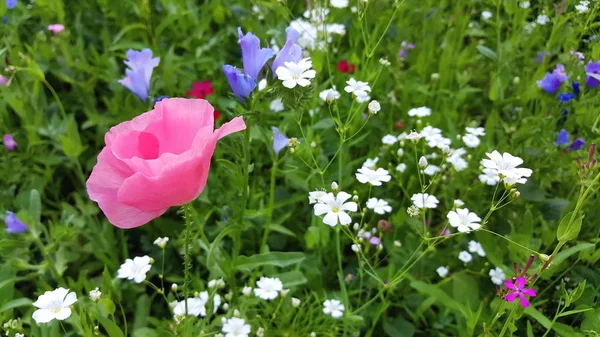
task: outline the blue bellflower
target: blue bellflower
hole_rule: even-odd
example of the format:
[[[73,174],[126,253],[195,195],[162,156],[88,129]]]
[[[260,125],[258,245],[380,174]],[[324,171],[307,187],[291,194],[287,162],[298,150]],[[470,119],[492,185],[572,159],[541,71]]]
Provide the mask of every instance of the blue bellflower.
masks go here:
[[[566,103],[576,98],[576,95],[572,93],[568,93],[562,92],[558,97],[559,101]]]
[[[562,83],[566,81],[568,78],[563,64],[558,64],[552,73],[547,72],[542,80],[537,81],[538,86],[545,91],[552,94],[558,91]]]
[[[273,135],[274,133],[273,144],[273,148],[276,154],[277,155],[284,148],[288,145],[289,139],[284,135],[280,133],[277,127],[272,127]]]
[[[575,95],[579,95],[580,91],[580,83],[576,81],[573,81],[572,84],[573,91]]]
[[[11,211],[7,211],[7,215],[5,219],[5,223],[7,227],[6,230],[9,233],[21,233],[25,232],[28,228],[22,221],[18,219],[16,215],[12,212]]]
[[[576,141],[575,139],[571,145],[571,149],[574,150],[578,150],[582,148],[586,144],[583,138],[577,138]]]
[[[587,74],[586,81],[586,87],[590,88],[594,88],[600,84],[600,61],[595,62],[589,61],[589,63],[585,66],[586,76]]]
[[[17,0],[5,0],[7,10],[8,9],[13,9],[17,4]]]
[[[554,143],[555,146],[559,146],[568,145],[569,143],[569,134],[565,129],[561,129],[558,134],[557,136],[557,140]]]
[[[153,52],[149,49],[144,49],[140,51],[129,49],[126,54],[127,60],[123,62],[129,67],[126,71],[126,77],[118,81],[145,102],[148,97],[150,82],[153,71],[153,69],[159,65],[160,58],[153,58]]]
[[[248,98],[257,85],[258,75],[268,60],[273,57],[273,51],[269,48],[260,48],[260,40],[252,33],[243,34],[241,27],[238,27],[239,41],[242,51],[242,61],[244,70],[242,71],[230,65],[224,65],[222,68],[235,95],[243,103],[245,103],[245,98]]]
[[[303,51],[301,47],[296,43],[300,37],[300,33],[291,27],[287,27],[286,30],[286,41],[284,46],[279,52],[274,60],[272,64],[272,68],[274,76],[276,76],[275,73],[278,67],[283,66],[285,62],[293,62],[298,63],[302,59]]]

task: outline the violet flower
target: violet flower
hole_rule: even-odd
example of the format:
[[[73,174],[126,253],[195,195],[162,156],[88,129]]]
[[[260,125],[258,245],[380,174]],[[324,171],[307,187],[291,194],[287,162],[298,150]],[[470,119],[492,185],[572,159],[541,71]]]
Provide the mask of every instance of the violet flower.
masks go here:
[[[7,227],[5,232],[12,233],[21,233],[25,232],[28,228],[22,221],[18,219],[16,215],[12,212],[11,211],[7,211],[7,215],[5,219],[5,223]]]
[[[572,84],[573,91],[575,95],[579,95],[580,91],[580,83],[576,81],[573,81]]]
[[[573,93],[567,93],[563,92],[559,94],[558,99],[560,101],[563,103],[566,103],[576,98],[576,95]]]
[[[17,0],[5,0],[7,10],[8,9],[13,9],[17,4]]]
[[[413,49],[415,48],[415,44],[413,43],[407,43],[406,41],[402,41],[401,45],[401,49],[399,53],[401,58],[403,59],[407,57],[408,48],[409,49]]]
[[[5,146],[8,151],[12,151],[17,147],[17,143],[16,142],[11,134],[5,134],[3,137],[3,142]]]
[[[595,62],[589,61],[589,63],[585,66],[586,76],[587,74],[586,81],[586,87],[590,88],[594,88],[600,84],[600,61]]]
[[[261,70],[268,60],[273,57],[273,51],[269,48],[260,48],[260,41],[257,36],[249,32],[244,36],[241,27],[238,27],[239,42],[242,49],[242,60],[244,72],[251,77],[256,80]]]
[[[280,151],[288,145],[289,138],[288,138],[284,135],[280,133],[277,127],[272,127],[273,135],[274,133],[273,144],[273,148],[275,152],[276,155],[278,155]]]
[[[586,142],[585,141],[583,138],[577,138],[576,141],[575,139],[571,145],[571,149],[574,150],[578,150],[585,146]]]
[[[145,102],[147,101],[151,77],[154,68],[158,66],[161,58],[153,58],[153,54],[151,50],[146,48],[140,51],[129,49],[126,54],[127,60],[123,62],[129,67],[126,71],[126,77],[118,81]]]
[[[379,245],[381,241],[379,237],[373,236],[369,241],[370,244],[374,246],[378,246]]]
[[[239,100],[243,103],[245,103],[245,98],[248,98],[257,85],[256,81],[252,77],[231,65],[224,65],[222,68],[234,93]]]
[[[565,129],[561,129],[558,134],[557,136],[557,140],[554,143],[555,146],[559,146],[566,145],[569,143],[569,134]]]
[[[511,290],[505,297],[506,301],[513,302],[518,296],[522,307],[528,307],[530,304],[526,296],[535,297],[537,292],[532,288],[525,288],[526,282],[526,278],[522,277],[517,277],[515,282],[507,279],[504,283],[505,287]]]
[[[285,62],[291,62],[298,63],[302,59],[303,51],[301,47],[296,43],[300,37],[300,33],[291,27],[287,27],[286,30],[286,41],[284,46],[279,52],[273,62],[271,68],[275,76],[275,72],[279,66],[283,66]]]

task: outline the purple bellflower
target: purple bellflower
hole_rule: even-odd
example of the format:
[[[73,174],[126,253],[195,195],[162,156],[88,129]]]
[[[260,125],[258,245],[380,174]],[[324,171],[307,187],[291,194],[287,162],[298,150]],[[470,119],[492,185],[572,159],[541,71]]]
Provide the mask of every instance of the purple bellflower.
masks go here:
[[[303,51],[301,47],[296,43],[300,37],[300,33],[291,27],[287,27],[286,30],[286,41],[284,46],[279,52],[274,60],[272,64],[272,68],[274,76],[276,76],[275,73],[278,67],[283,66],[285,62],[293,62],[298,63],[302,59]]]
[[[558,99],[560,101],[563,103],[566,103],[576,98],[576,95],[573,93],[567,93],[563,92],[559,94]]]
[[[573,91],[575,95],[579,95],[580,91],[580,83],[576,81],[573,81],[572,84]]]
[[[600,61],[594,62],[590,61],[585,67],[586,75],[587,75],[586,80],[586,87],[591,88],[597,87],[600,83]]]
[[[558,134],[557,136],[557,140],[554,143],[555,147],[556,146],[568,145],[569,141],[569,134],[565,129],[561,129]]]
[[[123,62],[129,67],[126,71],[126,77],[118,81],[145,102],[148,97],[151,76],[154,68],[158,66],[161,58],[154,58],[151,49],[144,49],[140,51],[129,49],[126,54],[127,60]]]
[[[20,233],[24,232],[29,228],[22,221],[18,219],[16,215],[12,212],[11,211],[7,211],[7,215],[5,219],[6,229],[7,233]]]
[[[571,145],[571,149],[574,150],[579,150],[583,147],[584,147],[586,143],[584,139],[582,138],[577,138],[576,141],[575,139]]]
[[[12,151],[17,147],[17,143],[16,142],[11,134],[5,134],[3,137],[3,142],[5,146],[8,151]]]
[[[243,34],[241,27],[238,27],[239,41],[242,51],[242,60],[244,72],[230,65],[224,65],[222,68],[235,95],[243,103],[245,103],[245,98],[248,98],[257,85],[258,75],[266,63],[273,55],[272,49],[268,48],[260,48],[260,40],[252,33]]]
[[[273,148],[276,154],[277,155],[278,155],[280,151],[288,145],[289,138],[288,138],[284,135],[280,133],[277,127],[272,127],[273,135],[274,133],[273,144]]]
[[[558,64],[551,74],[549,71],[542,80],[537,81],[538,86],[545,91],[552,94],[558,91],[562,82],[565,82],[568,78],[563,64]]]
[[[8,9],[13,9],[17,4],[17,0],[5,0],[7,10]]]

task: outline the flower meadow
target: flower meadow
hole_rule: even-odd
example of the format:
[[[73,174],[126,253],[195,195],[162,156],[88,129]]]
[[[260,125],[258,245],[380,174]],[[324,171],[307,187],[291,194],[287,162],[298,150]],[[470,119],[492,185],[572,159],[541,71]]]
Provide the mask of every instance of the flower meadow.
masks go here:
[[[6,228],[0,231],[0,334],[10,337],[101,336],[116,337],[212,336],[216,337],[419,336],[600,336],[600,236],[598,198],[600,171],[596,144],[600,138],[600,2],[579,0],[545,1],[495,0],[211,0],[148,0],[124,1],[0,0],[0,135],[0,217]]]

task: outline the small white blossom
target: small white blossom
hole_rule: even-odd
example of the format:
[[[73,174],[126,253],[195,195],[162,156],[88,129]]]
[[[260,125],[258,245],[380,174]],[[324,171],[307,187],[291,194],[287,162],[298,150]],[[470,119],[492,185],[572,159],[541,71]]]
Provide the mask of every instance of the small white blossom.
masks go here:
[[[199,296],[194,298],[189,298],[186,300],[179,301],[172,304],[173,308],[173,311],[175,318],[184,317],[186,314],[186,301],[187,303],[187,314],[190,316],[196,316],[196,317],[200,316],[205,317],[206,315],[206,310],[205,303]]]
[[[460,207],[464,206],[465,203],[461,200],[459,199],[455,199],[453,203],[454,207]]]
[[[445,266],[441,266],[437,268],[436,271],[439,276],[443,278],[447,276],[449,272],[449,271]]]
[[[537,24],[544,25],[550,21],[549,17],[546,15],[542,14],[537,17],[536,22]]]
[[[217,288],[223,288],[225,287],[225,283],[223,279],[221,278],[217,279],[214,279],[209,281],[208,284],[208,288],[211,289],[216,287]]]
[[[498,151],[494,151],[491,153],[486,153],[489,159],[482,159],[482,165],[486,168],[496,170],[501,179],[508,185],[513,185],[517,183],[524,184],[527,180],[526,178],[531,176],[533,170],[526,168],[520,168],[516,167],[523,163],[522,159],[505,152],[501,155]]]
[[[337,182],[333,181],[330,186],[333,192],[334,190],[334,192],[337,191],[339,188],[339,184],[338,186]]]
[[[466,146],[471,148],[475,148],[480,145],[481,141],[480,140],[476,135],[472,134],[467,134],[462,137],[462,139],[463,141]]]
[[[155,245],[162,249],[164,249],[165,248],[167,243],[168,243],[169,239],[168,237],[157,237],[159,238],[155,239],[154,244]]]
[[[504,281],[506,278],[505,274],[501,268],[497,267],[495,269],[491,269],[489,272],[489,276],[491,277],[491,281],[495,284],[498,285],[502,285]]]
[[[226,320],[222,328],[222,332],[225,333],[225,337],[248,337],[251,332],[251,326],[247,324],[244,319],[234,317]]]
[[[349,0],[330,0],[330,3],[332,7],[339,8],[345,8],[348,6],[349,2]]]
[[[426,157],[422,156],[421,156],[418,162],[418,165],[422,168],[424,168],[428,166],[428,163]]]
[[[443,135],[437,135],[426,138],[429,147],[434,148],[439,148],[441,149],[451,144],[451,140],[442,136]]]
[[[582,1],[577,5],[575,6],[575,10],[576,9],[578,13],[585,13],[589,11],[589,7],[588,7],[590,2],[588,1]]]
[[[405,151],[401,148],[399,148],[396,153],[398,157],[399,155],[399,157],[403,156],[404,152]]]
[[[423,208],[427,208],[432,209],[436,208],[438,203],[439,203],[438,199],[434,196],[426,193],[417,193],[412,196],[411,199],[413,202],[414,206],[415,206],[421,209]]]
[[[367,159],[362,165],[362,167],[365,167],[371,169],[375,169],[376,167],[377,162],[379,161],[379,157],[376,157],[372,159],[371,158],[367,158]]]
[[[327,193],[328,192],[316,190],[318,191],[309,192],[309,204],[314,204],[319,202],[321,198],[327,195]]]
[[[426,139],[427,140],[434,137],[441,136],[442,131],[441,130],[441,129],[433,127],[428,125],[429,126],[424,127],[420,132],[420,135]]]
[[[526,9],[530,7],[530,2],[528,1],[524,1],[519,4],[520,8]]]
[[[368,92],[372,90],[367,82],[356,81],[354,78],[350,78],[346,83],[347,83],[347,85],[344,89],[346,92],[351,93],[358,97],[361,97],[368,96]]]
[[[386,200],[374,198],[370,198],[367,202],[366,206],[368,209],[372,209],[375,213],[380,214],[382,215],[386,213],[390,213],[392,210],[392,208]]]
[[[310,85],[310,80],[316,76],[316,71],[312,69],[312,61],[308,58],[304,58],[297,63],[292,61],[284,63],[284,66],[280,66],[276,69],[276,73],[279,80],[283,81],[283,86],[290,89],[296,87],[297,85],[303,87]]]
[[[52,291],[47,291],[43,294],[39,296],[37,300],[32,305],[38,308],[33,314],[32,317],[37,323],[47,323],[55,319],[58,320],[64,320],[70,317],[72,313],[70,306],[74,304],[77,300],[77,295],[73,292],[69,292],[69,289],[60,287]]]
[[[404,172],[406,169],[407,168],[406,164],[402,163],[401,163],[396,166],[396,171],[400,172]]]
[[[371,99],[372,98],[368,95],[363,95],[365,96],[356,96],[356,100],[357,102],[362,104],[363,103],[369,102]]]
[[[451,226],[456,228],[460,232],[468,232],[472,230],[478,230],[481,226],[481,219],[474,213],[465,208],[457,208],[456,210],[450,211],[447,215],[447,217]]]
[[[301,300],[295,297],[292,297],[291,302],[293,307],[297,307],[301,304]]]
[[[261,79],[258,83],[258,91],[260,91],[264,90],[267,86],[267,80],[268,79],[265,78]]]
[[[345,202],[353,196],[345,192],[341,191],[334,196],[334,194],[330,193],[320,198],[319,202],[314,205],[314,214],[318,216],[325,214],[323,221],[326,224],[330,226],[335,226],[339,224],[343,225],[347,225],[352,222],[351,218],[346,212],[357,212],[357,206],[356,202]]]
[[[486,184],[492,186],[496,185],[500,180],[500,178],[497,172],[497,170],[493,169],[485,168],[481,171],[483,172],[482,174],[478,176],[478,178],[481,182]]]
[[[272,101],[271,102],[269,106],[271,111],[275,112],[279,112],[284,111],[284,106],[283,102],[281,98],[277,98]]]
[[[245,296],[249,296],[252,292],[253,288],[248,286],[245,286],[242,290],[242,294]]]
[[[380,64],[387,67],[388,66],[392,65],[391,64],[389,60],[385,58],[380,58],[379,61]]]
[[[452,164],[455,170],[457,171],[461,171],[469,167],[467,161],[462,158],[463,155],[467,154],[467,152],[464,148],[460,148],[458,149],[451,149],[449,154],[446,160],[448,163]]]
[[[374,100],[372,100],[368,105],[368,109],[371,114],[377,114],[381,109],[380,103],[378,101]]]
[[[132,280],[137,283],[143,282],[146,278],[146,274],[151,268],[151,259],[148,255],[140,257],[136,257],[132,260],[133,259],[126,259],[125,263],[120,266],[117,277],[125,279]]]
[[[388,171],[382,168],[378,168],[377,170],[373,170],[368,168],[358,168],[358,171],[355,175],[357,180],[363,184],[368,183],[374,186],[381,186],[383,182],[388,182],[392,179]]]
[[[487,21],[488,20],[494,15],[489,11],[483,11],[481,14],[482,18]]]
[[[475,253],[482,257],[484,257],[487,255],[486,254],[481,244],[480,243],[473,240],[470,240],[468,244],[468,251],[472,253]]]
[[[334,300],[326,300],[323,304],[323,312],[328,315],[330,315],[334,318],[339,318],[343,316],[343,313],[345,309],[344,305],[338,300],[332,299]]]
[[[389,145],[393,145],[394,144],[398,141],[397,137],[390,134],[386,134],[382,139],[383,144]]]
[[[95,289],[90,291],[89,293],[89,297],[92,301],[97,302],[100,298],[102,293],[101,292],[97,286]]]
[[[441,168],[435,165],[428,165],[423,171],[423,173],[430,176],[434,176],[436,173],[441,171]]]
[[[330,89],[327,89],[323,91],[320,92],[319,96],[321,100],[326,102],[329,103],[340,98],[340,93],[334,88]]]
[[[262,277],[256,282],[257,286],[254,290],[254,294],[262,299],[267,300],[272,300],[276,298],[281,290],[283,289],[283,285],[279,278],[275,278]]]
[[[359,244],[352,244],[351,246],[351,250],[357,253],[360,251],[361,247]]]
[[[414,142],[418,142],[422,137],[422,134],[419,133],[413,130],[406,137],[406,139],[410,140]]]
[[[425,117],[430,116],[432,112],[431,109],[425,106],[421,106],[423,107],[413,108],[408,111],[408,115],[412,117]]]
[[[459,254],[458,258],[463,262],[466,263],[468,263],[472,261],[472,255],[466,251],[461,251]]]
[[[485,129],[482,127],[473,128],[471,127],[466,127],[465,129],[468,134],[471,134],[479,137],[481,136],[485,136]]]

